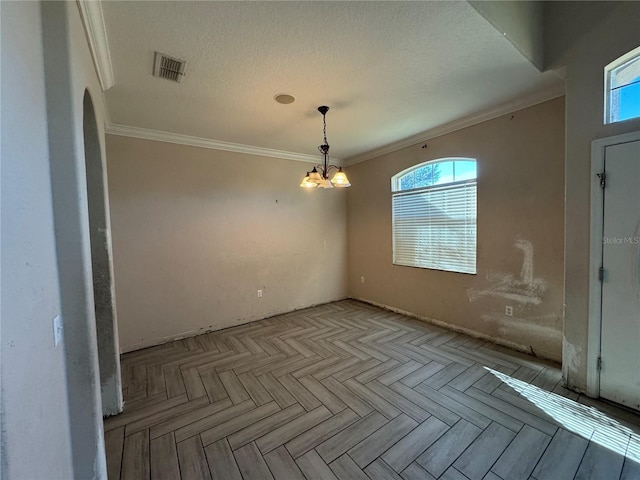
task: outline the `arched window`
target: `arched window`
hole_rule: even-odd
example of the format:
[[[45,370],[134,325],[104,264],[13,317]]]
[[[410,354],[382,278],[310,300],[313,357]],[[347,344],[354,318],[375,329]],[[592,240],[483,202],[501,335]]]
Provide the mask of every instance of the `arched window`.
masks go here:
[[[476,274],[476,234],[477,188],[476,183],[477,173],[476,160],[469,158],[445,158],[423,163],[400,172],[392,177],[392,218],[393,240],[393,263],[399,265]]]
[[[612,123],[640,117],[640,46],[632,51],[624,55],[605,67],[605,123]]]

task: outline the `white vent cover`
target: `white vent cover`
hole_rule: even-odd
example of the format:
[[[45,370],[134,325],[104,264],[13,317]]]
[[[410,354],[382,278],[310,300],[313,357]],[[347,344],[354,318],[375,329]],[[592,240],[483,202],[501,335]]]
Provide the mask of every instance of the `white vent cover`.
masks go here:
[[[185,66],[186,62],[159,52],[155,52],[153,75],[162,78],[168,79],[180,83],[184,75]]]

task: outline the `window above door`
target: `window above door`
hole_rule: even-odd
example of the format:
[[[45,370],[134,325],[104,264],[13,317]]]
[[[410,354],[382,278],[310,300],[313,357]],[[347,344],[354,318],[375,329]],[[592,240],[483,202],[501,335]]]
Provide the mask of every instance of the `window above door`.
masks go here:
[[[639,47],[617,59],[605,67],[605,124],[614,123],[640,117],[640,47]]]

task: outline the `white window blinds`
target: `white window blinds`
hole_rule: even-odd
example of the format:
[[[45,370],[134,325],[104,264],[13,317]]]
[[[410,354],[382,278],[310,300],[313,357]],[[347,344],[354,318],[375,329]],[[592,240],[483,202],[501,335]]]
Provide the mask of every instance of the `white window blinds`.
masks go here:
[[[431,186],[405,191],[400,191],[392,193],[393,263],[399,265],[476,274],[476,232],[477,188],[475,180]]]

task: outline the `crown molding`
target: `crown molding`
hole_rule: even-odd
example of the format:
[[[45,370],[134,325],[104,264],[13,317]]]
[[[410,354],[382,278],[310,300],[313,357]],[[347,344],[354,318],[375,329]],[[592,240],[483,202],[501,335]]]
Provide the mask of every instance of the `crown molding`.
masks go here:
[[[478,114],[471,115],[425,131],[359,155],[343,160],[332,158],[332,163],[338,166],[351,166],[425,141],[517,111],[565,95],[564,84],[560,84],[532,95],[526,96],[514,101],[506,103]],[[186,135],[160,131],[107,122],[106,129],[107,134],[143,139],[232,152],[318,164],[320,163],[320,155],[311,155],[233,143]]]
[[[89,47],[91,54],[102,90],[106,91],[114,85],[114,77],[108,42],[101,2],[97,0],[77,0],[78,7],[87,38]]]
[[[198,137],[172,133],[118,124],[109,124],[106,129],[106,133],[109,134],[157,141],[204,148],[253,155],[297,161],[316,164],[320,164],[320,155],[311,155],[240,144],[226,142]],[[340,164],[339,160],[332,158],[332,162]]]
[[[471,126],[526,108],[565,95],[564,83],[544,90],[498,106],[489,110],[462,118],[419,133],[406,138],[367,152],[345,159],[343,166],[350,166],[420,143]]]

